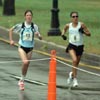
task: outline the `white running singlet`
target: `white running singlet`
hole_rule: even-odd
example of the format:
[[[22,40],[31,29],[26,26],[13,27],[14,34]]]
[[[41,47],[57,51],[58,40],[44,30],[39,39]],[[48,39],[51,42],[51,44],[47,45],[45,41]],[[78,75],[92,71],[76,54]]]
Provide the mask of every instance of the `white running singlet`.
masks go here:
[[[83,45],[83,34],[79,32],[80,26],[81,28],[81,24],[82,23],[78,22],[78,25],[75,27],[72,26],[72,23],[69,24],[69,43],[70,43],[77,46],[82,45]]]

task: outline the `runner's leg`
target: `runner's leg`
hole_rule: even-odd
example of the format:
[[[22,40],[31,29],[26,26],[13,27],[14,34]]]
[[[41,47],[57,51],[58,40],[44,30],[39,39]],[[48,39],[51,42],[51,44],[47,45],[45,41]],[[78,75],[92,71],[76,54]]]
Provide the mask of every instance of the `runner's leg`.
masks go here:
[[[21,48],[18,49],[20,57],[23,63],[22,64],[22,77],[23,79],[26,75],[29,64],[28,58],[27,57],[27,53],[26,55],[25,51]]]
[[[75,67],[79,66],[78,65],[78,60],[76,54],[76,52],[72,49],[68,51],[70,52],[69,53],[72,59],[72,65]],[[76,79],[77,73],[77,69],[76,68],[72,68],[73,75],[72,73],[74,79],[75,77]]]

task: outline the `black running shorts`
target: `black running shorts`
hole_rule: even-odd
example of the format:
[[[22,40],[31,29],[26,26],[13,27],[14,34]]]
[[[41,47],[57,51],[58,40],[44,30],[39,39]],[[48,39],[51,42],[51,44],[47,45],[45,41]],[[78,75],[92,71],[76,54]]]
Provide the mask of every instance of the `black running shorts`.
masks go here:
[[[33,47],[29,48],[21,46],[19,47],[22,48],[26,53],[26,54],[33,50]]]
[[[68,52],[68,51],[73,49],[74,50],[75,50],[77,56],[81,56],[83,53],[84,49],[84,45],[77,46],[70,43],[69,43],[66,49],[67,54]]]

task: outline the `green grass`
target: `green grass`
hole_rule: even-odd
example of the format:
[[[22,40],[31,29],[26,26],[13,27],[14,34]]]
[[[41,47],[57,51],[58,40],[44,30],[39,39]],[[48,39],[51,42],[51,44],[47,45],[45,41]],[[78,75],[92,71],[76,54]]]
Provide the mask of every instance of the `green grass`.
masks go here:
[[[85,52],[93,53],[98,54],[100,54],[100,33],[99,35],[100,29],[100,1],[98,0],[58,0],[59,2],[59,7],[60,11],[59,13],[60,29],[62,30],[65,24],[69,22],[70,22],[69,13],[72,11],[78,11],[80,16],[80,21],[84,22],[89,29],[90,29],[92,36],[90,37],[86,37],[84,38],[85,46]],[[51,16],[51,11],[50,11],[52,7],[52,0],[20,0],[16,0],[16,16],[3,16],[2,13],[2,6],[0,9],[0,21],[1,19],[0,25],[9,28],[13,26],[13,25],[17,23],[22,22],[24,21],[23,16],[24,11],[27,9],[32,9],[33,13],[33,21],[39,26],[42,36],[43,34],[43,39],[49,42],[51,41],[58,44],[66,46],[68,43],[68,41],[66,41],[62,40],[62,38],[58,36],[56,37],[49,37],[48,38],[47,33],[50,28]]]

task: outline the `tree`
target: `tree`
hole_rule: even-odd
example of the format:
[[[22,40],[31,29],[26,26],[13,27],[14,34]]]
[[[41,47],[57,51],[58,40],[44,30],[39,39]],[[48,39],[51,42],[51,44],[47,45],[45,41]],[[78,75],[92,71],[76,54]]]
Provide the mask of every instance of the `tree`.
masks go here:
[[[2,0],[0,0],[0,6],[2,6]]]
[[[15,15],[15,0],[4,0],[3,13],[3,15]]]

